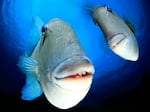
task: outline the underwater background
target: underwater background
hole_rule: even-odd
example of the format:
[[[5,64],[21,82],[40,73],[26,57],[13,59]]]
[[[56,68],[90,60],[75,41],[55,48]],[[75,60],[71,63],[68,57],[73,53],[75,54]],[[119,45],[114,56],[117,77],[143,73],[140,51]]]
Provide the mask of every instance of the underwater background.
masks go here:
[[[149,23],[150,17],[149,2],[145,0],[1,0],[0,3],[0,101],[2,105],[0,109],[4,109],[6,111],[9,109],[12,111],[26,112],[39,111],[37,112],[63,111],[56,108],[51,105],[46,99],[44,95],[32,101],[25,101],[21,100],[21,91],[22,87],[25,83],[25,75],[20,71],[16,65],[20,56],[25,52],[28,46],[29,37],[29,33],[32,28],[36,30],[32,33],[35,33],[37,29],[33,23],[33,17],[40,17],[43,22],[46,23],[53,18],[58,17],[64,20],[70,24],[73,28],[77,35],[81,43],[87,54],[93,62],[96,70],[93,81],[92,86],[89,92],[85,98],[76,106],[66,111],[76,112],[77,111],[87,112],[91,111],[93,112],[98,110],[101,111],[128,111],[132,110],[141,109],[145,110],[146,108],[150,110],[147,105],[146,100],[147,102],[149,97],[150,73],[150,44],[150,35],[149,31],[150,27]],[[92,19],[90,11],[86,9],[86,5],[87,6],[93,7],[97,5],[106,5],[107,5],[116,13],[122,18],[127,21],[134,27],[135,31],[135,35],[138,42],[140,52],[138,61],[134,62],[125,60],[113,53],[109,48],[99,27],[95,25]],[[34,39],[32,45],[36,44]],[[5,109],[4,106],[9,107]]]

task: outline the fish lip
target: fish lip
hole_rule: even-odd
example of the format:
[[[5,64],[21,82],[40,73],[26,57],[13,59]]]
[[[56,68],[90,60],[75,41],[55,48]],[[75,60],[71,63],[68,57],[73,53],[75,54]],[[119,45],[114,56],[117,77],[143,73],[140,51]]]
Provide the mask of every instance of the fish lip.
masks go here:
[[[92,75],[94,74],[95,70],[93,65],[89,58],[85,56],[74,56],[65,60],[57,66],[55,68],[52,73],[52,76],[56,78],[57,79],[62,79],[69,76],[74,74],[83,72],[87,72]],[[79,67],[75,68],[78,64]],[[74,67],[72,67],[68,65],[72,65]],[[82,67],[82,70],[79,68]],[[68,68],[68,72],[67,70]]]
[[[57,66],[56,66],[51,75],[52,80],[54,85],[56,85],[62,88],[73,91],[84,91],[90,88],[95,70],[93,65],[89,58],[88,58],[85,56],[74,56],[65,60],[60,64]],[[78,77],[79,76],[72,77],[74,73],[75,74],[83,72],[81,71],[85,71],[87,72],[85,76],[82,75]]]
[[[45,90],[44,93],[46,96],[46,97],[51,104],[58,108],[63,109],[67,109],[72,107],[78,104],[87,94],[90,88],[90,87],[84,90],[80,91],[72,91],[62,87],[58,85],[53,85],[49,84],[48,83],[47,88],[43,89]]]
[[[138,45],[137,43],[134,35],[126,35],[123,33],[119,33],[117,34],[110,39],[109,40],[108,42],[110,47],[114,53],[115,53],[124,59],[132,61],[137,61],[139,54]]]
[[[125,42],[126,38],[127,39],[126,35],[125,35],[122,33],[119,33],[115,34],[108,38],[108,42],[109,46],[113,49],[118,45],[123,42]]]

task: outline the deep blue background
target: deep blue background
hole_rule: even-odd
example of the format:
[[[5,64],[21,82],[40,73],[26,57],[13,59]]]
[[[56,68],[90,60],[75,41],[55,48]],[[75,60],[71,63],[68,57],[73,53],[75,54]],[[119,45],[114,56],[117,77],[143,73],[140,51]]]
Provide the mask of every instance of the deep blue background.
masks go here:
[[[88,55],[92,60],[96,68],[96,72],[94,76],[92,87],[85,99],[81,103],[68,111],[95,111],[98,109],[104,111],[108,110],[113,111],[133,110],[141,108],[144,109],[146,108],[146,101],[149,97],[149,93],[148,91],[149,87],[150,61],[150,45],[149,47],[150,37],[149,31],[150,27],[149,22],[150,17],[149,4],[146,0],[141,1],[143,2],[136,2],[139,0],[102,0],[83,0],[81,3],[81,0],[60,0],[19,0],[1,0],[0,5],[0,46],[0,101],[3,105],[2,106],[6,106],[9,108],[4,108],[7,112],[7,109],[12,109],[12,111],[23,111],[21,112],[29,111],[27,112],[36,111],[49,111],[51,110],[56,111],[60,111],[55,108],[47,101],[43,95],[35,100],[30,102],[26,101],[22,101],[20,98],[20,91],[25,82],[25,77],[18,69],[16,65],[19,57],[26,49],[28,45],[29,37],[29,33],[32,28],[35,30],[32,20],[33,17],[38,16],[46,23],[51,19],[55,17],[59,17],[63,19],[69,23],[74,29],[80,41]],[[119,16],[126,20],[128,19],[136,28],[136,37],[139,45],[140,51],[140,56],[138,62],[132,62],[124,60],[110,51],[105,41],[102,33],[98,27],[94,25],[90,14],[84,7],[84,5],[94,6],[98,4],[101,5],[106,4],[110,6]],[[34,45],[34,40],[32,40]]]

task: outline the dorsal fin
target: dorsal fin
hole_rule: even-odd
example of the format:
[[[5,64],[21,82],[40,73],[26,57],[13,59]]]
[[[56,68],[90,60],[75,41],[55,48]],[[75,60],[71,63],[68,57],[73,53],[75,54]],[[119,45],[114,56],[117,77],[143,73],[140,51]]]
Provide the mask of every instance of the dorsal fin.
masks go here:
[[[44,22],[39,18],[41,17],[35,16],[37,17],[33,17],[32,20],[32,24],[29,36],[29,42],[28,46],[27,50],[28,48],[27,52],[29,56],[31,55],[35,47],[40,39],[42,35],[42,34],[41,30],[43,25],[44,25]]]

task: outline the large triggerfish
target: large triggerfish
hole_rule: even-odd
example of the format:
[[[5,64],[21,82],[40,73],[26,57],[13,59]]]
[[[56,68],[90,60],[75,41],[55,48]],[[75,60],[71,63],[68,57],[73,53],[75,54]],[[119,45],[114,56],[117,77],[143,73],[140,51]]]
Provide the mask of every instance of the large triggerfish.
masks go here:
[[[32,100],[38,97],[43,93],[44,93],[48,101],[53,105],[58,108],[63,109],[67,109],[72,107],[76,105],[85,97],[89,90],[92,83],[93,75],[95,71],[94,67],[91,61],[87,56],[78,39],[75,33],[70,25],[62,20],[58,18],[54,18],[47,24],[42,27],[41,25],[41,37],[37,44],[31,53],[31,55],[26,55],[21,56],[18,63],[18,67],[26,74],[26,83],[22,90],[22,99],[27,100]]]
[[[106,5],[104,6],[97,6],[92,9],[93,15],[92,15],[94,23],[98,25],[102,31],[111,50],[116,54],[124,59],[132,61],[137,61],[139,56],[139,50],[137,41],[133,32],[130,26],[125,23],[123,19],[122,19],[116,14],[107,6]]]

